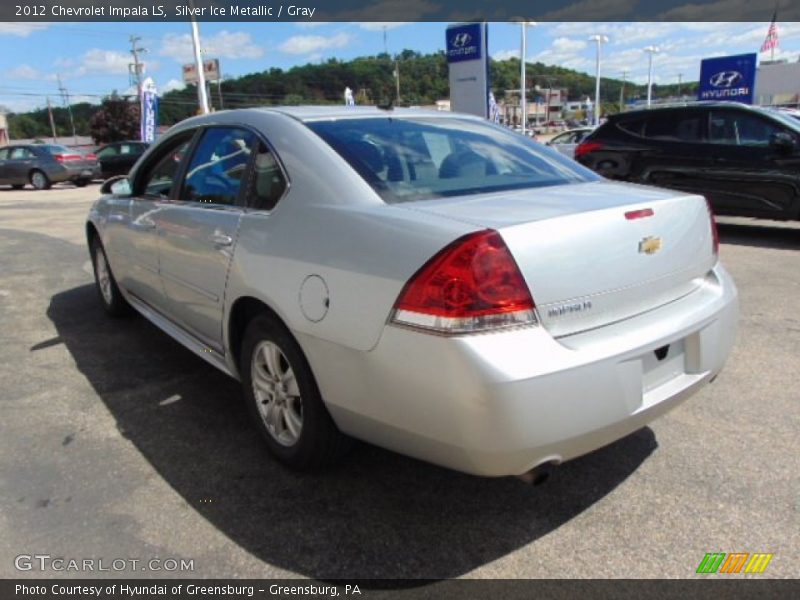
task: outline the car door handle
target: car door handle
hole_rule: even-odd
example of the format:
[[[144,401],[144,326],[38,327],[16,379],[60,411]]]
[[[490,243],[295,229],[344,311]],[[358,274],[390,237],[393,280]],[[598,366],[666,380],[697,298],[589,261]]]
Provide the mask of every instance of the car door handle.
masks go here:
[[[209,236],[210,241],[214,244],[220,246],[230,246],[234,240],[231,236],[215,232]]]

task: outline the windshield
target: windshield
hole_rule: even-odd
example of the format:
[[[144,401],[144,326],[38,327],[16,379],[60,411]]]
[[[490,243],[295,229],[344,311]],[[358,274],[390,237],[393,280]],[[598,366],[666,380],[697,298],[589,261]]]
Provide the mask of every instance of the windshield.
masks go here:
[[[407,118],[386,117],[309,122],[308,126],[336,150],[373,188],[388,203],[406,202],[450,196],[477,194],[599,180],[599,176],[550,149],[501,127],[470,119],[424,117]]]

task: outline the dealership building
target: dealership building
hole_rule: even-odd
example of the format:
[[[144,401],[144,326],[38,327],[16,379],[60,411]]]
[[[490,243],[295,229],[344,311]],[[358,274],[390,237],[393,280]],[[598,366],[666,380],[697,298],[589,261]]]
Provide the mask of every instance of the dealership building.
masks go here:
[[[757,70],[754,97],[754,103],[758,105],[773,106],[800,107],[800,62],[770,61],[762,61]]]

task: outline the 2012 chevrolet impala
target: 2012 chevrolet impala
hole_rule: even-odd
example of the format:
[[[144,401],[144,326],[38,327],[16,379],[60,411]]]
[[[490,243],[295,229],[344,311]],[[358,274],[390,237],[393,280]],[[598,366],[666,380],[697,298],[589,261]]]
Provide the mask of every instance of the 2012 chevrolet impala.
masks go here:
[[[127,178],[108,183],[88,216],[87,233],[100,300],[111,316],[134,309],[212,365],[240,380],[253,419],[275,457],[294,468],[320,467],[339,457],[352,437],[467,473],[494,476],[521,474],[546,463],[557,463],[599,448],[645,425],[712,380],[721,370],[734,340],[738,310],[736,287],[718,259],[718,240],[713,217],[703,196],[607,181],[558,153],[483,120],[463,115],[344,107],[238,109],[190,119],[174,127],[140,159]]]

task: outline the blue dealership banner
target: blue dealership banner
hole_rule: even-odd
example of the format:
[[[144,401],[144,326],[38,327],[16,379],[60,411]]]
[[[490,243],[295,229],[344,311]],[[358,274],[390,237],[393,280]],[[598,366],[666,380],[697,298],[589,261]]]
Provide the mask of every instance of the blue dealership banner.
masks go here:
[[[151,143],[155,140],[158,123],[158,102],[157,89],[153,80],[149,77],[142,83],[141,106],[141,132],[140,139],[144,142]]]
[[[488,23],[460,23],[449,25],[446,30],[446,50],[448,65],[451,107],[452,111],[476,115],[485,118],[490,117],[488,46]]]
[[[753,103],[757,62],[757,54],[751,53],[738,55],[704,59],[701,63],[700,82],[698,92],[698,100],[729,100],[749,104]]]
[[[447,57],[448,63],[475,60],[480,60],[483,56],[482,48],[483,32],[484,25],[480,23],[472,23],[462,25],[452,26],[447,28],[446,36],[447,48]]]

